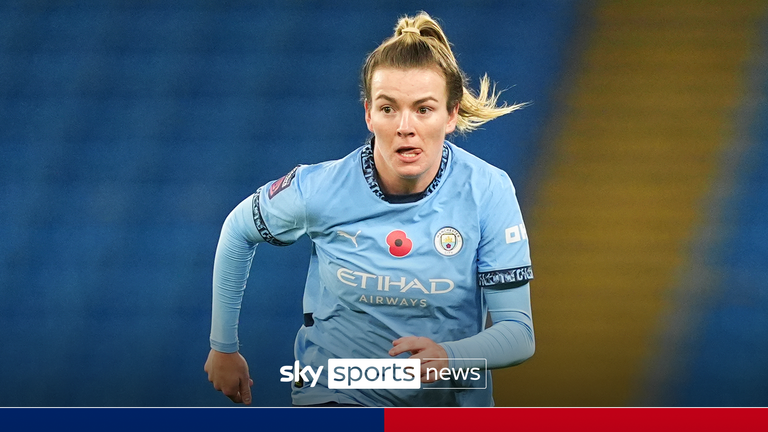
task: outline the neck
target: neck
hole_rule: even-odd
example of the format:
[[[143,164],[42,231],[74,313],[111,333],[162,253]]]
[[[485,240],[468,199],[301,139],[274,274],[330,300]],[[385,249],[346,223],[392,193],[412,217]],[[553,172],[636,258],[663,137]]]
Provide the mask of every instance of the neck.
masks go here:
[[[389,195],[412,195],[422,193],[425,191],[434,178],[433,176],[426,182],[421,179],[394,178],[394,181],[388,181],[383,178],[377,168],[375,172],[376,179],[383,193]]]

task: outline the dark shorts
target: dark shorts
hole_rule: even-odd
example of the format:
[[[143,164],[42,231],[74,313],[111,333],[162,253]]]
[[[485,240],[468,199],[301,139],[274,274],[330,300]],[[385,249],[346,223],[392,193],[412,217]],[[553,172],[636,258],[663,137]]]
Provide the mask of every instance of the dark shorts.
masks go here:
[[[327,402],[323,403],[310,405],[296,405],[294,404],[291,406],[296,407],[363,407],[362,405],[354,404],[349,404],[334,402]]]

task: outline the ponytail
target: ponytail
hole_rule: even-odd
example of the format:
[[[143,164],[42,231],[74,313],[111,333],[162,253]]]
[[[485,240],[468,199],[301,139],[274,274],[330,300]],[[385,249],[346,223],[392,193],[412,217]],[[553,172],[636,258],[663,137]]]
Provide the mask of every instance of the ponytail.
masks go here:
[[[467,87],[467,79],[459,67],[448,41],[440,25],[424,11],[413,17],[403,17],[399,19],[393,36],[386,40],[367,57],[362,72],[361,83],[364,100],[371,100],[371,81],[373,73],[377,68],[386,67],[401,69],[437,67],[446,79],[447,93],[447,108],[450,113],[458,104],[459,110],[456,128],[459,133],[471,132],[486,122],[519,109],[528,104],[497,105],[499,96],[487,75],[481,77],[479,90],[477,94]]]

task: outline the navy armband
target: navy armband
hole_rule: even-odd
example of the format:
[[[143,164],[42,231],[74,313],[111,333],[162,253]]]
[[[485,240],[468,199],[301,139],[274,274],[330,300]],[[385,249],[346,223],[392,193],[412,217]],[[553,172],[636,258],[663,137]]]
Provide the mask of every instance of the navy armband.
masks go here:
[[[478,273],[478,285],[482,288],[507,289],[512,288],[516,288],[524,285],[534,278],[531,265],[517,268],[485,272]]]
[[[262,238],[268,243],[277,246],[287,246],[292,244],[281,241],[273,236],[267,227],[262,217],[260,205],[260,197],[262,189],[261,187],[253,194],[252,206],[253,220],[258,231]]]

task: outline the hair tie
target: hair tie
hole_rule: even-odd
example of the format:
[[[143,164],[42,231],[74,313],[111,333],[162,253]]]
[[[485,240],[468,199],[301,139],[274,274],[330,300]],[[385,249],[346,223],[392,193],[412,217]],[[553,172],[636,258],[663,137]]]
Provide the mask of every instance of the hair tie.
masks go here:
[[[401,30],[401,34],[408,33],[413,33],[419,35],[421,35],[420,31],[418,28],[412,27],[406,27]]]

